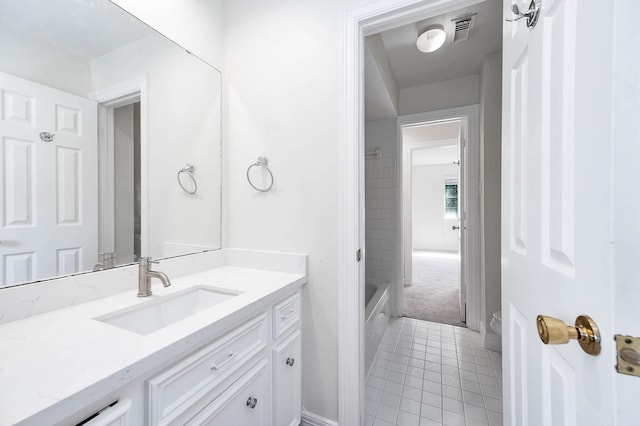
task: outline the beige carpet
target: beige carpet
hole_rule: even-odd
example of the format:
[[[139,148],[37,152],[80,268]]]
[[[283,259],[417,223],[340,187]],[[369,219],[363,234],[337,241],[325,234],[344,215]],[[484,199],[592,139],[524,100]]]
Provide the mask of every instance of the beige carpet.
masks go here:
[[[459,316],[459,264],[460,260],[458,254],[433,252],[423,252],[415,251],[413,255],[413,285],[404,287],[404,307],[403,312],[404,316],[411,318],[453,325],[465,327]]]

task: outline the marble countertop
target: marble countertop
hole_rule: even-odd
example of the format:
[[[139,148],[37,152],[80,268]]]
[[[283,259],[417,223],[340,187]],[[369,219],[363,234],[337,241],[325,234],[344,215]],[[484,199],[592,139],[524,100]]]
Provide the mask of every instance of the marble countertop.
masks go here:
[[[248,310],[274,303],[307,281],[305,274],[253,269],[229,265],[173,279],[171,287],[163,288],[156,279],[153,284],[153,297],[137,298],[135,289],[100,299],[9,323],[0,325],[0,425],[23,424],[51,424],[63,419],[85,405],[95,395],[104,394],[119,388],[140,377],[150,370],[174,359],[190,349],[199,347],[233,325]],[[204,285],[243,292],[241,294],[147,335],[141,335],[99,321],[94,318],[128,307],[148,302],[198,285]]]

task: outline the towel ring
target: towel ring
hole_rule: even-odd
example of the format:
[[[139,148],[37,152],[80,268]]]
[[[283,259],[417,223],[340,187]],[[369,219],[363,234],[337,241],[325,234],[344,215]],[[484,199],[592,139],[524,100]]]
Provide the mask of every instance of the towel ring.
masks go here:
[[[196,193],[198,188],[198,184],[193,175],[195,168],[191,163],[187,163],[185,167],[179,170],[177,174],[177,178],[179,185],[183,191],[187,193],[192,195]],[[183,184],[181,178],[181,174],[185,173],[191,180],[193,184],[193,189],[191,190],[187,189]]]
[[[249,166],[246,173],[247,179],[250,185],[256,190],[260,192],[268,192],[272,188],[274,181],[273,174],[268,166],[268,159],[265,157],[258,157],[257,161]],[[251,180],[250,176],[250,172],[253,167],[259,167],[265,169],[268,173],[270,177],[270,184],[265,188],[260,188],[255,185]]]

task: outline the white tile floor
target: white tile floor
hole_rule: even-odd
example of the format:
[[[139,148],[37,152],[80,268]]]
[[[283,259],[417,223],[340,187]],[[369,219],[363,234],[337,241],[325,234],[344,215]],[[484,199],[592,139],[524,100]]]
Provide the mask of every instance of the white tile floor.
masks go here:
[[[463,328],[406,318],[400,318],[391,322],[384,335],[366,384],[366,426],[433,426],[437,425],[460,426],[502,425],[501,354],[483,348],[479,333]]]

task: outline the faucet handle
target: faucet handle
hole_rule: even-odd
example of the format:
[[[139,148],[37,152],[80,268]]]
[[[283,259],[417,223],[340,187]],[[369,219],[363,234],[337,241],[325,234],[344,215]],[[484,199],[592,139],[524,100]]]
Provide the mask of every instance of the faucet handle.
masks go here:
[[[140,265],[145,266],[146,266],[149,264],[157,264],[160,262],[158,261],[152,260],[152,258],[150,257],[140,257],[139,260]]]

